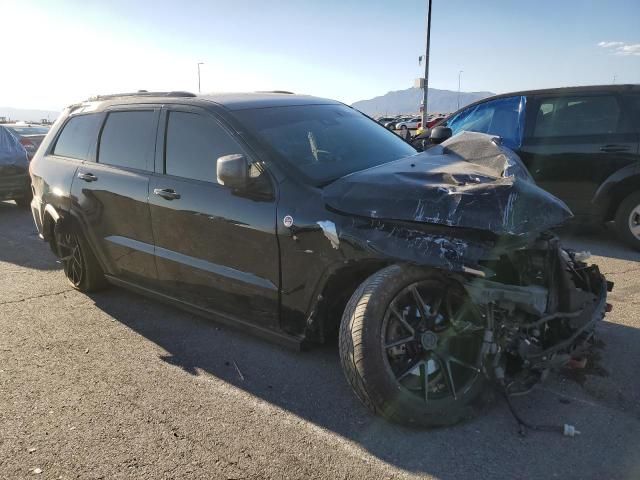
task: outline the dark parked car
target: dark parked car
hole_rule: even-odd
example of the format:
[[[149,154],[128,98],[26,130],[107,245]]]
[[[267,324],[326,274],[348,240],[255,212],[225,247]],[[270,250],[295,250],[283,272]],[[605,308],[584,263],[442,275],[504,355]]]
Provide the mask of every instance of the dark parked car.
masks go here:
[[[3,126],[13,133],[25,149],[27,152],[29,160],[31,160],[48,131],[49,127],[45,125],[30,124],[21,122],[19,123],[3,124]]]
[[[14,200],[19,206],[28,207],[31,200],[31,196],[30,179],[28,170],[29,166],[28,156],[26,151],[17,138],[6,128],[0,124],[0,200]]]
[[[526,391],[550,369],[582,355],[606,309],[607,283],[596,266],[584,263],[584,257],[562,247],[549,229],[572,216],[563,203],[535,185],[515,154],[486,135],[466,133],[420,154],[403,140],[356,110],[334,101],[305,96],[269,93],[204,96],[173,92],[99,97],[65,109],[30,164],[34,189],[33,214],[40,235],[61,259],[66,276],[75,288],[89,292],[110,282],[297,347],[339,336],[339,349],[345,375],[358,396],[369,409],[397,422],[420,425],[446,425],[473,415],[489,382],[497,384],[509,395]]]
[[[511,93],[485,99],[460,110],[438,125],[449,126],[454,134],[463,131],[474,131],[498,135],[519,155],[538,185],[566,202],[580,223],[601,223],[613,220],[622,239],[635,248],[640,249],[640,85],[612,85],[604,86],[562,88]]]
[[[395,121],[395,117],[379,117],[375,120],[379,123],[384,126],[385,125],[390,122],[391,122]]]

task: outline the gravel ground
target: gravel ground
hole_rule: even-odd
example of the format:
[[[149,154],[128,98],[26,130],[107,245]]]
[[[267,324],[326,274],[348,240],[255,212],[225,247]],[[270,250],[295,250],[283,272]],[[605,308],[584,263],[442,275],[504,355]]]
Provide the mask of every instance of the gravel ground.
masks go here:
[[[564,241],[571,246],[590,250],[616,287],[610,298],[615,309],[599,327],[601,359],[585,378],[570,379],[556,374],[529,395],[515,400],[516,408],[531,421],[574,424],[583,434],[571,439],[552,433],[531,433],[523,438],[517,435],[516,424],[501,400],[479,419],[453,428],[428,431],[410,430],[391,425],[369,414],[356,400],[341,374],[335,343],[299,354],[117,288],[89,296],[71,290],[48,247],[37,238],[30,215],[10,202],[0,202],[0,478],[202,478],[221,479],[304,478],[351,479],[370,478],[433,478],[446,479],[487,478],[640,479],[640,320],[637,314],[640,303],[640,255],[621,246],[605,232],[588,241],[569,236]]]

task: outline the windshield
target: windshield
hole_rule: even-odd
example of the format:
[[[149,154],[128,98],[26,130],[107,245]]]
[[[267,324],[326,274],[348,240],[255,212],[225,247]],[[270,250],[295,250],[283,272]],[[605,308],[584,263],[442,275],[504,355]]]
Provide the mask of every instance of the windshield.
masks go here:
[[[40,126],[12,126],[8,128],[13,132],[21,136],[28,135],[46,135],[49,129],[48,127]]]
[[[344,105],[303,105],[242,110],[233,113],[260,139],[265,142],[312,184],[319,186],[351,173],[415,154],[416,150],[396,135],[357,111]]]

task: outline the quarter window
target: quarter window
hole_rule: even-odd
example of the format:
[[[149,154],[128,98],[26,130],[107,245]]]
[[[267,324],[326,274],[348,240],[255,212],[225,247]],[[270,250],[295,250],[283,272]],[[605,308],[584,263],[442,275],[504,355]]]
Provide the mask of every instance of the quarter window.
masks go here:
[[[232,154],[243,153],[242,147],[215,121],[211,118],[194,113],[172,111],[168,114],[165,155],[165,173],[186,178],[214,182],[216,181],[216,164],[219,157]]]
[[[587,136],[618,133],[619,127],[621,116],[620,106],[614,96],[585,96],[581,97],[554,97],[541,100],[536,113],[533,137]]]
[[[72,117],[65,125],[56,142],[53,154],[59,156],[68,157],[80,160],[88,160],[89,152],[96,139],[100,123],[100,115],[96,114],[85,114]]]
[[[100,163],[144,170],[147,169],[148,159],[152,154],[155,143],[155,113],[151,111],[127,111],[125,112],[111,112],[108,116],[101,136],[98,157]]]

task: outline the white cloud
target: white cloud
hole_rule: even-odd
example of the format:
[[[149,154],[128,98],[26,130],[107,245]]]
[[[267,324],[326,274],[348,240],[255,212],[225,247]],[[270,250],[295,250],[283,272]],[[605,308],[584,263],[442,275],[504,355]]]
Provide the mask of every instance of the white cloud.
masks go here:
[[[613,41],[608,42],[602,41],[598,43],[599,48],[600,47],[606,48],[617,47],[618,47],[625,44],[623,42]]]
[[[615,41],[602,41],[597,44],[599,47],[607,49],[612,53],[616,55],[625,56],[640,56],[640,43],[634,44],[627,44],[623,42]]]

